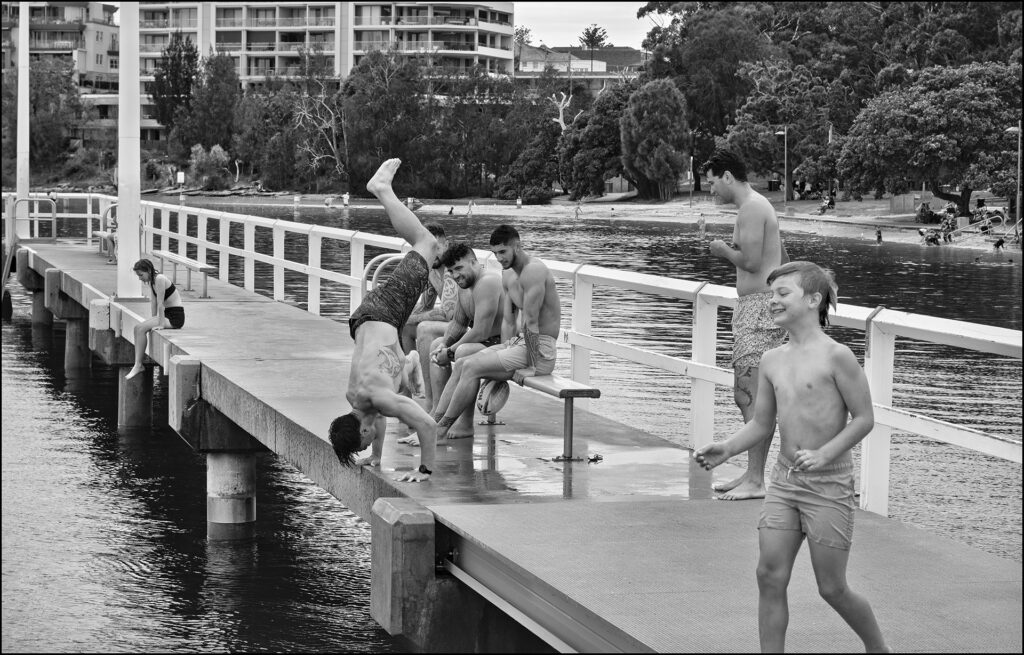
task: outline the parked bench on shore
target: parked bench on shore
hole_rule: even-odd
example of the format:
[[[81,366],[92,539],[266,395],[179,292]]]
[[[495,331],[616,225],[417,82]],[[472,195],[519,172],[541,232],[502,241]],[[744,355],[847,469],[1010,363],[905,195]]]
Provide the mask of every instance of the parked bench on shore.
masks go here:
[[[573,451],[573,414],[575,398],[600,398],[600,389],[552,374],[548,375],[528,377],[524,379],[524,386],[547,394],[564,401],[563,438],[563,459],[571,459]]]
[[[172,282],[176,282],[176,278],[177,266],[180,265],[186,269],[186,290],[191,290],[191,272],[194,270],[202,275],[202,292],[200,298],[208,298],[207,289],[207,275],[212,272],[216,272],[217,268],[212,265],[206,264],[190,258],[164,250],[155,250],[151,254],[161,260],[160,272],[163,273],[165,261],[172,263]]]

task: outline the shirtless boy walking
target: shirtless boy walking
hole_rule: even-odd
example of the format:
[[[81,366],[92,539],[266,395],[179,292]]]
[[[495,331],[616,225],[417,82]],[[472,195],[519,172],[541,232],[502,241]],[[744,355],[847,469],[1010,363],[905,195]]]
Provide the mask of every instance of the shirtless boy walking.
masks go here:
[[[853,533],[854,509],[854,480],[851,450],[874,426],[872,403],[866,377],[853,352],[823,333],[830,305],[836,306],[837,289],[831,273],[810,262],[788,262],[767,276],[772,290],[770,309],[774,322],[788,332],[789,342],[764,354],[759,369],[759,388],[752,419],[728,440],[703,447],[694,455],[698,463],[709,470],[761,441],[770,441],[778,421],[781,438],[781,449],[758,522],[760,555],[757,570],[759,593],[758,621],[762,652],[783,652],[789,617],[787,589],[796,555],[806,535],[819,593],[857,633],[868,652],[889,652],[868,601],[848,588],[846,573]]]
[[[330,426],[329,438],[342,465],[363,464],[379,466],[386,426],[385,417],[396,417],[416,431],[423,446],[418,469],[396,477],[398,481],[419,482],[430,478],[434,464],[436,424],[427,412],[411,398],[398,393],[400,387],[409,385],[404,378],[404,358],[399,339],[399,332],[405,325],[428,281],[430,266],[440,255],[437,240],[398,198],[392,188],[392,181],[401,161],[390,159],[383,163],[367,185],[367,189],[380,200],[395,231],[413,247],[387,280],[370,292],[349,320],[350,332],[355,342],[350,377],[346,397],[352,408],[351,412],[335,419]],[[372,456],[355,462],[353,455],[372,444]]]
[[[783,344],[786,332],[774,324],[767,306],[771,296],[766,280],[768,273],[788,260],[782,242],[774,209],[766,198],[752,189],[747,180],[746,166],[738,156],[728,150],[717,150],[704,166],[711,189],[726,202],[734,203],[739,207],[731,245],[716,239],[709,244],[710,253],[731,262],[736,267],[738,303],[733,315],[734,344],[732,358],[734,374],[734,398],[746,424],[751,419],[758,388],[758,369],[763,352]],[[764,469],[771,438],[754,444],[749,449],[747,470],[741,477],[715,488],[724,500],[738,500],[764,497]]]

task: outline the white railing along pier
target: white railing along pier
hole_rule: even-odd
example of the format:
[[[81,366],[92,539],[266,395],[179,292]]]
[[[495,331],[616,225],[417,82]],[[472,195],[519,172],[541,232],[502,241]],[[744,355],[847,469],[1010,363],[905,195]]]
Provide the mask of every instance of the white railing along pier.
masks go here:
[[[733,387],[732,371],[716,366],[718,308],[736,306],[736,291],[731,287],[561,261],[545,260],[555,277],[572,283],[571,327],[561,335],[571,348],[571,378],[582,383],[589,382],[591,352],[601,353],[688,378],[691,382],[691,434],[695,449],[711,442],[714,432],[715,386]],[[285,300],[285,270],[307,276],[307,311],[321,315],[322,281],[339,283],[350,288],[350,313],[361,304],[366,283],[363,277],[367,246],[402,252],[410,248],[401,239],[368,233],[150,201],[142,201],[141,252],[152,253],[157,239],[161,250],[169,250],[174,239],[177,253],[186,257],[188,244],[196,246],[195,259],[206,264],[209,251],[219,252],[219,280],[228,282],[230,257],[243,258],[243,288],[255,293],[255,264],[259,262],[273,268],[272,296],[276,300]],[[890,436],[894,429],[1021,464],[1022,448],[1018,441],[891,406],[897,336],[1017,359],[1022,358],[1022,335],[1020,331],[891,310],[839,304],[831,324],[863,331],[866,339],[865,366],[875,408],[875,428],[862,443],[861,508],[883,515],[888,513],[890,449]],[[692,353],[688,360],[593,336],[591,329],[595,285],[678,299],[692,305]],[[89,211],[75,214],[58,211],[57,218],[80,218],[87,221],[87,236],[91,238],[93,220],[99,220],[116,198],[94,194],[61,194],[60,199],[88,198]],[[322,256],[324,240],[346,243],[350,251],[348,274],[323,269]],[[306,235],[308,242],[304,263],[285,258],[285,236]],[[256,253],[256,230],[270,230],[273,254]],[[231,223],[242,226],[242,248],[229,245]],[[206,240],[207,228],[212,220],[218,223],[218,241]],[[478,257],[494,267],[489,251],[477,251]],[[5,216],[10,216],[13,200],[4,195]],[[176,230],[167,229],[171,212],[177,214]],[[188,216],[196,216],[191,230]]]

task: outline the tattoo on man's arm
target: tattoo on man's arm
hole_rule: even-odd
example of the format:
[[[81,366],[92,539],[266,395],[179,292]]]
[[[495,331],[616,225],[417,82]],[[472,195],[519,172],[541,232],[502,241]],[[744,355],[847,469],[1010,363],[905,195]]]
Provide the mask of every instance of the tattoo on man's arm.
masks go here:
[[[544,359],[540,356],[539,334],[530,330],[529,327],[524,325],[523,332],[530,360],[530,364],[535,367]]]
[[[403,368],[402,364],[397,355],[392,349],[385,347],[381,347],[378,351],[378,370],[393,378],[401,374]]]

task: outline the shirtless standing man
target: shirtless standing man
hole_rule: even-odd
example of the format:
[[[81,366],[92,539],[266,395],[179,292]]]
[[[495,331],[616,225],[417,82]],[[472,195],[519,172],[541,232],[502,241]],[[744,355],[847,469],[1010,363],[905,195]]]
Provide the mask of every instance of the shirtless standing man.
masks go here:
[[[450,428],[463,411],[473,406],[480,379],[513,380],[522,386],[526,377],[551,374],[556,358],[556,342],[561,320],[560,302],[552,273],[541,260],[523,251],[519,233],[510,225],[499,225],[490,237],[490,248],[503,269],[502,284],[504,291],[501,334],[502,344],[489,347],[464,359],[458,359],[434,415],[438,440],[449,438]]]
[[[383,163],[367,185],[367,189],[380,199],[396,232],[413,247],[388,279],[369,293],[348,321],[355,344],[346,398],[352,407],[351,412],[335,419],[330,426],[329,438],[341,463],[347,467],[353,464],[379,466],[386,426],[385,417],[395,417],[415,429],[423,446],[418,469],[398,476],[397,481],[417,482],[429,479],[434,465],[435,449],[435,422],[423,408],[411,398],[397,393],[402,385],[409,386],[403,375],[404,360],[398,336],[428,282],[429,265],[439,257],[437,240],[396,196],[391,185],[401,160],[389,159]],[[355,462],[353,455],[372,444],[372,456]]]
[[[760,358],[768,350],[785,342],[785,330],[775,325],[769,307],[772,294],[767,279],[770,272],[788,260],[782,241],[774,208],[766,198],[751,188],[748,182],[745,163],[734,153],[720,149],[714,153],[704,167],[711,190],[728,203],[735,203],[739,207],[731,245],[717,239],[708,244],[711,255],[729,260],[736,267],[738,303],[732,321],[734,340],[732,363],[734,374],[734,398],[746,424],[752,420],[757,389]],[[737,479],[714,487],[724,500],[739,500],[765,497],[764,469],[771,440],[770,436],[749,449],[747,471]]]

